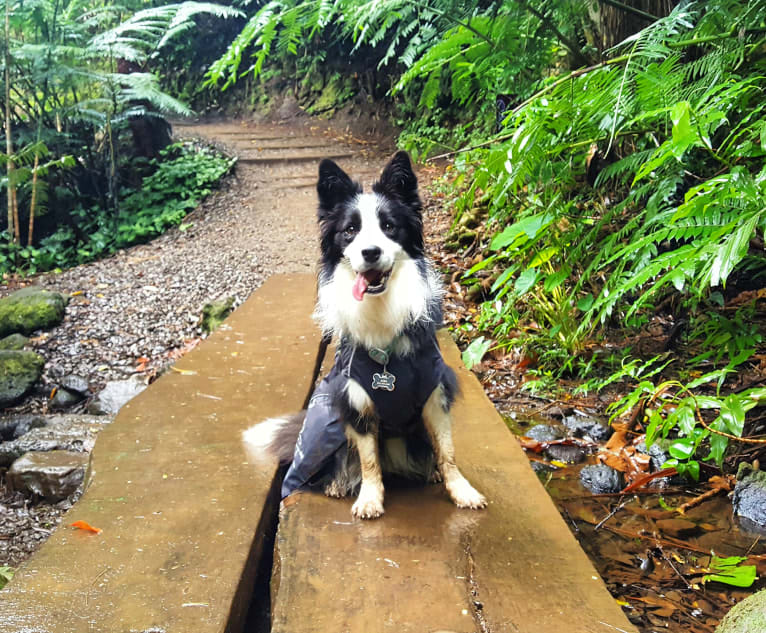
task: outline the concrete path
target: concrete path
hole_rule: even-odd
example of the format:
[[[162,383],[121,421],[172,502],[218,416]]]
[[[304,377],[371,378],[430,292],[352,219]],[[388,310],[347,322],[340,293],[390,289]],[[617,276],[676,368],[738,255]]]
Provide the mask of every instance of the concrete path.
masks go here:
[[[208,339],[122,409],[114,422],[99,435],[90,463],[88,488],[82,498],[65,516],[61,526],[0,593],[0,630],[4,633],[172,633],[207,633],[242,630],[252,591],[265,531],[278,501],[272,493],[276,464],[250,464],[240,438],[241,431],[261,418],[300,408],[307,391],[319,338],[310,318],[313,302],[313,281],[310,275],[272,277]],[[77,520],[103,530],[96,534],[68,527]]]

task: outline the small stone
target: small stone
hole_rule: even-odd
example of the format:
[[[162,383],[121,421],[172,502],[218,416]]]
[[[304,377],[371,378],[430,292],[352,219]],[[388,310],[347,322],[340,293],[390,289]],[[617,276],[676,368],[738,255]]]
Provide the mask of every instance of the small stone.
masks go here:
[[[143,391],[146,387],[145,379],[139,376],[134,376],[126,380],[108,382],[102,391],[98,393],[94,399],[89,403],[87,409],[90,414],[95,415],[115,415],[124,404]]]
[[[27,337],[19,333],[13,333],[0,340],[0,350],[22,350],[28,344],[29,340]]]
[[[71,374],[63,377],[59,382],[59,386],[70,392],[77,394],[83,397],[88,396],[90,392],[88,380],[76,374]]]
[[[750,521],[761,528],[766,528],[766,471],[756,470],[749,464],[744,463],[739,466],[737,474],[737,482],[732,497],[732,502],[735,514]]]
[[[46,422],[44,416],[32,414],[19,414],[0,418],[0,441],[9,441],[21,437],[33,428],[39,428],[45,426]]]
[[[34,352],[21,350],[13,351],[4,349],[0,354],[0,408],[8,407],[18,402],[30,391],[41,375],[44,363],[44,359]]]
[[[551,425],[539,424],[530,428],[525,435],[530,438],[539,442],[550,442],[564,437],[564,433],[559,429]]]
[[[606,494],[619,492],[623,487],[623,480],[622,473],[604,464],[584,466],[580,473],[580,480],[583,486],[595,494]]]
[[[75,492],[83,480],[89,460],[89,454],[69,451],[53,451],[49,452],[31,452],[26,454],[13,462],[6,476],[9,486],[14,490],[43,497],[49,502],[54,503],[63,500]]]
[[[559,444],[555,444],[546,448],[545,452],[549,458],[555,460],[566,463],[581,463],[585,458],[585,450],[577,446]]]
[[[33,428],[16,439],[0,443],[0,467],[10,466],[16,459],[29,452],[46,452],[56,450],[63,450],[79,452],[90,452],[94,446],[97,434],[111,419],[104,416],[70,415],[59,414],[44,417],[45,422],[43,426]]]
[[[70,391],[64,388],[58,388],[50,402],[51,409],[58,411],[66,409],[75,405],[83,400],[83,396],[78,393]]]
[[[572,415],[564,418],[563,423],[570,431],[574,437],[589,437],[595,441],[605,441],[614,433],[612,428],[603,424],[598,420],[588,416]]]
[[[656,522],[657,527],[665,534],[673,537],[680,538],[691,536],[699,531],[699,526],[693,522],[685,519],[677,518],[671,518],[669,519],[658,519]]]

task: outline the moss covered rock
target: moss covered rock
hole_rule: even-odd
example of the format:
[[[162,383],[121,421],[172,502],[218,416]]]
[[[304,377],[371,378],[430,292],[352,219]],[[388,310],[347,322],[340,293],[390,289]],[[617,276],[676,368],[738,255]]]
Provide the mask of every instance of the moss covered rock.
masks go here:
[[[22,350],[28,343],[29,339],[21,334],[15,333],[5,337],[5,338],[0,339],[0,350]]]
[[[19,290],[0,300],[0,338],[15,333],[28,335],[37,330],[51,328],[62,321],[66,304],[66,300],[63,295],[33,286]]]
[[[45,360],[39,355],[31,351],[15,350],[1,350],[0,355],[0,408],[13,405],[26,395],[40,377]]]
[[[733,607],[720,623],[716,630],[716,633],[764,633],[766,630],[766,590],[764,590],[749,596]]]
[[[202,316],[200,326],[205,332],[210,333],[216,329],[231,313],[233,309],[234,299],[235,298],[231,297],[226,300],[208,303],[203,308]]]

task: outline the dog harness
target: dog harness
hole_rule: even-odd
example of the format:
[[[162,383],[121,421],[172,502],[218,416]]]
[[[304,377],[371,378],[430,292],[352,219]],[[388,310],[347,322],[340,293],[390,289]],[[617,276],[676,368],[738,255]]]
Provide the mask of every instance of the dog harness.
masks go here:
[[[370,350],[354,347],[342,340],[336,353],[332,369],[316,388],[307,408],[305,419],[297,441],[293,459],[284,479],[281,492],[283,498],[300,488],[321,486],[324,481],[323,475],[331,474],[333,465],[347,450],[347,439],[335,400],[342,392],[349,377],[363,387],[373,402],[380,425],[380,431],[387,436],[407,435],[417,428],[425,403],[441,381],[447,368],[433,333],[424,345],[413,354],[402,357],[374,348]]]

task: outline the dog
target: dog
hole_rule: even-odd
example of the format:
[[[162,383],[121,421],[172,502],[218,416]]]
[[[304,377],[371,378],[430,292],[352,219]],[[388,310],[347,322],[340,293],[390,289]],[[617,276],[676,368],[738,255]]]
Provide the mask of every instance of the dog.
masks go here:
[[[276,455],[282,464],[290,464],[282,489],[283,498],[296,489],[320,486],[329,496],[344,496],[359,491],[351,511],[354,517],[371,520],[384,514],[383,473],[429,481],[443,481],[450,498],[460,508],[481,509],[488,502],[464,477],[455,463],[450,411],[458,391],[455,372],[444,363],[436,338],[436,329],[441,325],[443,289],[424,250],[421,203],[416,177],[407,152],[397,152],[384,169],[368,194],[332,160],[321,161],[317,185],[321,256],[318,279],[318,299],[314,316],[327,338],[333,336],[337,342],[334,366],[313,394],[307,410],[290,416],[269,419],[246,430],[243,438],[252,451]]]

